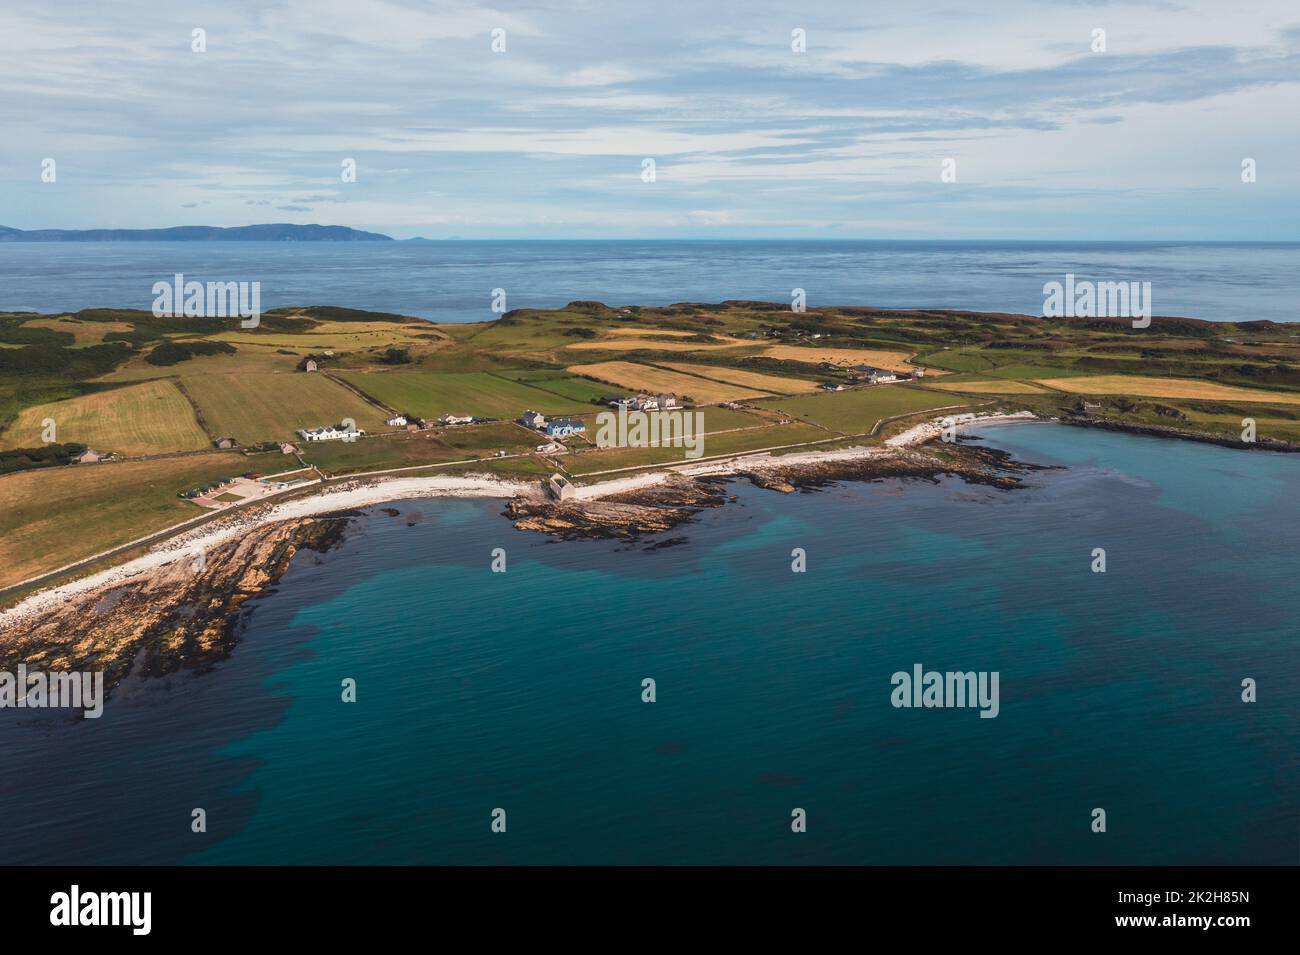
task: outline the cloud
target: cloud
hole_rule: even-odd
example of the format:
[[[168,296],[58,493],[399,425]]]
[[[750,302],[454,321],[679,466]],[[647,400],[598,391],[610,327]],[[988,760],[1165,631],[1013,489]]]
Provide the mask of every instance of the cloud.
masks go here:
[[[1300,14],[1289,0],[1116,0],[1108,3],[928,0],[885,8],[846,1],[799,8],[769,0],[713,5],[671,0],[652,5],[402,0],[231,0],[227,4],[160,7],[140,0],[104,5],[74,0],[54,7],[11,5],[0,14],[0,201],[15,226],[164,225],[177,208],[200,209],[215,224],[243,224],[266,210],[326,214],[331,221],[382,231],[512,235],[843,234],[888,227],[905,234],[1130,234],[1135,221],[1179,223],[1192,236],[1298,237],[1300,127],[1288,119],[1300,112]],[[1246,155],[1259,161],[1258,201],[1243,202],[1236,170]],[[45,188],[32,172],[46,155],[59,160],[58,188]],[[945,189],[937,173],[944,158],[957,160],[958,182]],[[190,52],[190,30],[207,29],[208,52]],[[490,30],[506,30],[507,52],[491,52]],[[807,30],[807,52],[789,48],[794,27]],[[356,183],[339,178],[344,157],[357,160]],[[643,158],[657,160],[656,182],[639,179]],[[1106,52],[1089,48],[1096,28],[1106,30]]]

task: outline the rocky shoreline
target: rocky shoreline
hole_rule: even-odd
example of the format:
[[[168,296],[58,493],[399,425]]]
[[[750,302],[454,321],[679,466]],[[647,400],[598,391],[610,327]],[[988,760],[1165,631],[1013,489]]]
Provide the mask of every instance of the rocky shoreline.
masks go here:
[[[19,663],[44,671],[103,671],[110,691],[131,673],[152,677],[209,667],[229,655],[237,643],[240,606],[272,588],[301,550],[324,552],[341,541],[361,508],[400,498],[422,496],[410,481],[372,488],[360,486],[337,496],[344,506],[331,509],[318,502],[316,512],[274,513],[215,541],[197,563],[193,553],[178,551],[164,562],[73,589],[35,612],[10,616],[0,637],[0,669],[14,669]],[[928,430],[893,445],[778,457],[745,458],[701,469],[668,470],[583,488],[578,499],[554,501],[539,487],[461,481],[443,489],[444,493],[510,496],[503,513],[519,530],[547,535],[557,540],[658,538],[651,547],[672,547],[685,539],[662,537],[666,532],[734,499],[728,488],[735,479],[778,492],[811,491],[839,482],[905,478],[933,480],[951,474],[971,483],[1009,490],[1022,486],[1023,474],[1039,468],[1013,460],[1008,453],[966,442],[943,442]]]
[[[1022,487],[1024,474],[1044,467],[1017,461],[1006,452],[960,441],[950,443],[932,440],[918,447],[884,447],[859,456],[782,464],[780,458],[767,459],[761,466],[739,467],[725,475],[694,476],[671,472],[662,483],[590,500],[555,501],[543,498],[514,498],[502,513],[515,522],[516,529],[546,534],[561,540],[618,538],[631,539],[661,533],[693,519],[702,510],[724,505],[728,497],[724,489],[731,480],[744,479],[758,487],[785,493],[813,490],[841,482],[904,478],[936,481],[942,476],[957,476],[969,483],[1009,490]]]
[[[87,591],[67,599],[54,611],[7,629],[0,644],[0,670],[13,670],[21,662],[38,671],[104,671],[106,687],[115,688],[132,670],[144,676],[161,676],[182,670],[203,669],[228,656],[237,641],[235,624],[241,604],[266,591],[282,576],[300,550],[324,552],[340,541],[349,522],[346,517],[296,519],[261,525],[201,556],[183,558],[127,581]]]

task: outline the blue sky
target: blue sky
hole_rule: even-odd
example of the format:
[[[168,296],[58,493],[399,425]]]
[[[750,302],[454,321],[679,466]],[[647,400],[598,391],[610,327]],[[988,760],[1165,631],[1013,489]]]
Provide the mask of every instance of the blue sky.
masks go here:
[[[143,227],[283,221],[342,224],[405,236],[486,238],[779,237],[1297,240],[1300,232],[1300,7],[1294,0],[1130,3],[1034,2],[843,3],[673,2],[514,3],[354,2],[73,3],[7,5],[0,22],[0,224],[23,228]],[[1241,183],[1244,158],[1257,161],[1257,182]],[[206,30],[207,53],[191,51],[193,29]],[[356,160],[357,181],[341,182],[341,163]],[[40,181],[45,158],[56,160],[56,182]],[[794,29],[806,30],[806,53],[790,49]],[[956,182],[940,181],[944,159],[955,159]],[[505,30],[505,53],[491,50],[493,29]],[[655,182],[641,178],[644,159],[655,159]],[[1091,50],[1096,29],[1105,30],[1105,52]]]

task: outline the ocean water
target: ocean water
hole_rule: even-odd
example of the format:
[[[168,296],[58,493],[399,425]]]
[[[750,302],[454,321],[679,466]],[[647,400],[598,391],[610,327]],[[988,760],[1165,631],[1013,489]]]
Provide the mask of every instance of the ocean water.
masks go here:
[[[737,500],[663,536],[679,543],[557,542],[513,530],[496,501],[400,501],[396,518],[376,508],[328,555],[300,555],[275,591],[250,603],[234,654],[210,671],[124,685],[97,722],[0,712],[0,863],[70,862],[303,863],[463,863],[1296,864],[1300,859],[1300,651],[1294,609],[1300,533],[1300,458],[1046,425],[986,427],[987,442],[1060,469],[1033,473],[1028,490],[1003,492],[950,480],[855,483],[789,496],[733,484]],[[1000,715],[982,720],[975,709],[902,709],[891,706],[892,673],[924,668],[999,672]],[[492,548],[506,548],[507,573],[489,572]],[[1242,679],[1258,681],[1258,703],[1241,702]],[[208,832],[189,831],[194,807],[207,810]],[[342,679],[357,680],[357,703],[340,701]],[[807,811],[807,833],[790,832],[792,809]],[[807,572],[791,572],[792,549],[806,549]],[[1107,550],[1107,573],[1090,572],[1096,547]],[[506,810],[507,832],[489,831],[495,808]],[[1096,807],[1107,811],[1107,832],[1089,830]],[[656,680],[656,703],[640,700],[645,677]]]
[[[47,312],[95,307],[151,308],[153,284],[181,273],[193,281],[260,281],[262,307],[325,304],[399,312],[440,321],[491,320],[492,289],[505,288],[507,307],[556,307],[573,300],[599,300],[611,305],[750,299],[790,303],[792,288],[805,288],[809,306],[854,305],[918,308],[923,306],[1042,314],[1044,284],[1073,273],[1081,280],[1150,282],[1155,314],[1229,321],[1300,319],[1300,244],[1218,243],[827,241],[445,241],[422,243],[0,243],[0,310],[27,309]]]

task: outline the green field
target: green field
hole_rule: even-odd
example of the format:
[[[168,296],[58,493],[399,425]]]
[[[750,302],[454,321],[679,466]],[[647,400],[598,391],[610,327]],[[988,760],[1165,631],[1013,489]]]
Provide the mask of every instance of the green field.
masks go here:
[[[349,473],[434,464],[474,457],[475,453],[449,447],[428,433],[400,434],[361,438],[353,442],[333,441],[300,444],[303,459],[331,476]]]
[[[341,376],[364,392],[391,407],[426,418],[435,418],[447,413],[455,413],[511,420],[518,417],[527,409],[537,410],[546,414],[577,414],[593,410],[590,404],[562,396],[485,372],[447,373],[416,371],[392,371],[388,372],[344,372]]]
[[[194,375],[183,379],[183,387],[198,407],[206,428],[215,436],[232,436],[244,444],[293,439],[296,430],[341,423],[344,418],[352,418],[359,428],[371,432],[384,430],[385,414],[336,382],[319,373],[220,373]]]
[[[54,441],[83,443],[99,450],[124,456],[195,450],[210,447],[210,441],[195,418],[194,409],[171,381],[161,380],[112,389],[61,401],[38,405],[24,409],[0,437],[0,449],[43,445],[44,420],[53,421],[55,429]]]
[[[958,396],[933,392],[905,385],[890,384],[863,387],[845,391],[793,398],[779,398],[752,402],[755,406],[773,410],[847,434],[860,434],[872,431],[877,422],[885,418],[959,404],[963,399]]]

